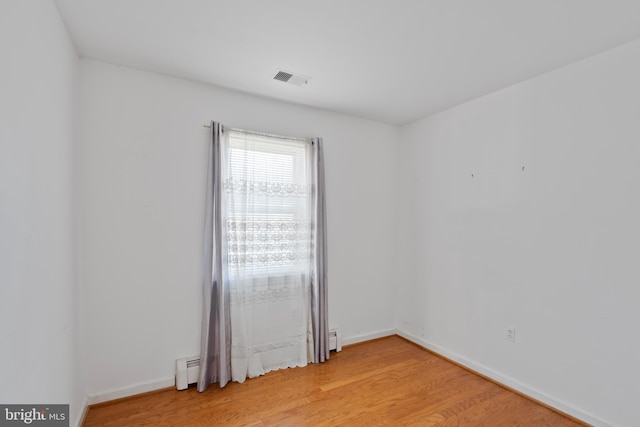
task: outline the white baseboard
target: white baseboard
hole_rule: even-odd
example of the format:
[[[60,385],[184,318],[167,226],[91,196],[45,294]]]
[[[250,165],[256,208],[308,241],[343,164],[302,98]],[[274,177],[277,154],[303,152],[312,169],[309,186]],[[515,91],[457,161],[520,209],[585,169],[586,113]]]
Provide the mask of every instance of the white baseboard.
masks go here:
[[[342,342],[343,346],[357,343],[394,335],[397,333],[396,329],[388,329],[365,334],[352,336],[348,337],[343,337]]]
[[[435,353],[453,361],[469,369],[485,376],[499,383],[515,390],[547,405],[596,427],[613,427],[613,425],[591,414],[585,412],[529,386],[466,358],[411,334],[400,330],[395,330],[397,335],[406,339]]]
[[[77,427],[81,427],[83,424],[85,419],[88,412],[88,402],[86,396],[85,398],[82,407],[77,412],[77,417],[75,418]]]
[[[87,400],[89,405],[105,402],[125,397],[127,397],[139,394],[175,386],[175,377],[171,377],[171,378],[136,384],[118,389],[114,389],[93,394],[89,394]]]

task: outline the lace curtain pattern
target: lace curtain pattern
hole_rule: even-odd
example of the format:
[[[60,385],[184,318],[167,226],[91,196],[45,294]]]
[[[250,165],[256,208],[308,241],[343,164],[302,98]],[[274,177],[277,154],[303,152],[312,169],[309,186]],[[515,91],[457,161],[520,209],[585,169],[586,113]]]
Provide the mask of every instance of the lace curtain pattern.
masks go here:
[[[299,262],[308,260],[310,247],[310,225],[308,221],[301,221],[290,218],[276,216],[251,218],[237,216],[227,221],[228,253],[230,265],[236,268],[246,268],[250,266],[266,267],[271,266],[292,266]]]

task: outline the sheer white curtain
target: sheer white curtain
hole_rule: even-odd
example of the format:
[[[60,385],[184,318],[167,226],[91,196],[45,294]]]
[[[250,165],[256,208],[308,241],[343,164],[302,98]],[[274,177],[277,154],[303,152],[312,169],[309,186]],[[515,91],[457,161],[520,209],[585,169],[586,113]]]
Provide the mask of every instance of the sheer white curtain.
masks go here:
[[[223,171],[226,202],[231,331],[231,380],[242,382],[248,377],[255,377],[275,369],[306,365],[313,353],[310,312],[311,195],[310,174],[311,145],[309,141],[270,137],[230,130],[226,139],[226,157]]]

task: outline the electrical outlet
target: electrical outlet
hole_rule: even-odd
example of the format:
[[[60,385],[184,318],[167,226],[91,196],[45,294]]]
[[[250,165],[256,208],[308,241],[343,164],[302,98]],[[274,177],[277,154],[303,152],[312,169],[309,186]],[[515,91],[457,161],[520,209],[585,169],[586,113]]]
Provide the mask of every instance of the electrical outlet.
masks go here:
[[[510,342],[515,342],[516,332],[515,327],[511,327],[509,325],[506,329],[506,332],[505,339]]]

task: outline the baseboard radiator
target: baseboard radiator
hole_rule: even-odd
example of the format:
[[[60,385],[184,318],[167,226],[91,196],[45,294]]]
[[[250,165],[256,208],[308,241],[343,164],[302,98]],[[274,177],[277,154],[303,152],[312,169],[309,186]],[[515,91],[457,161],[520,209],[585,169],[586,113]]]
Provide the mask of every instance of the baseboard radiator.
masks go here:
[[[193,384],[197,382],[199,373],[200,363],[199,356],[193,356],[193,357],[178,359],[176,362],[176,388],[179,390],[187,389],[189,384]]]
[[[176,387],[179,390],[186,390],[190,384],[195,384],[198,379],[200,364],[199,356],[194,356],[192,357],[177,359],[176,364],[176,373],[175,377]],[[342,338],[340,329],[336,329],[329,330],[329,350],[339,352],[342,350]]]
[[[342,350],[342,341],[341,330],[338,328],[334,329],[329,330],[329,347],[330,351],[334,351],[339,352]]]

